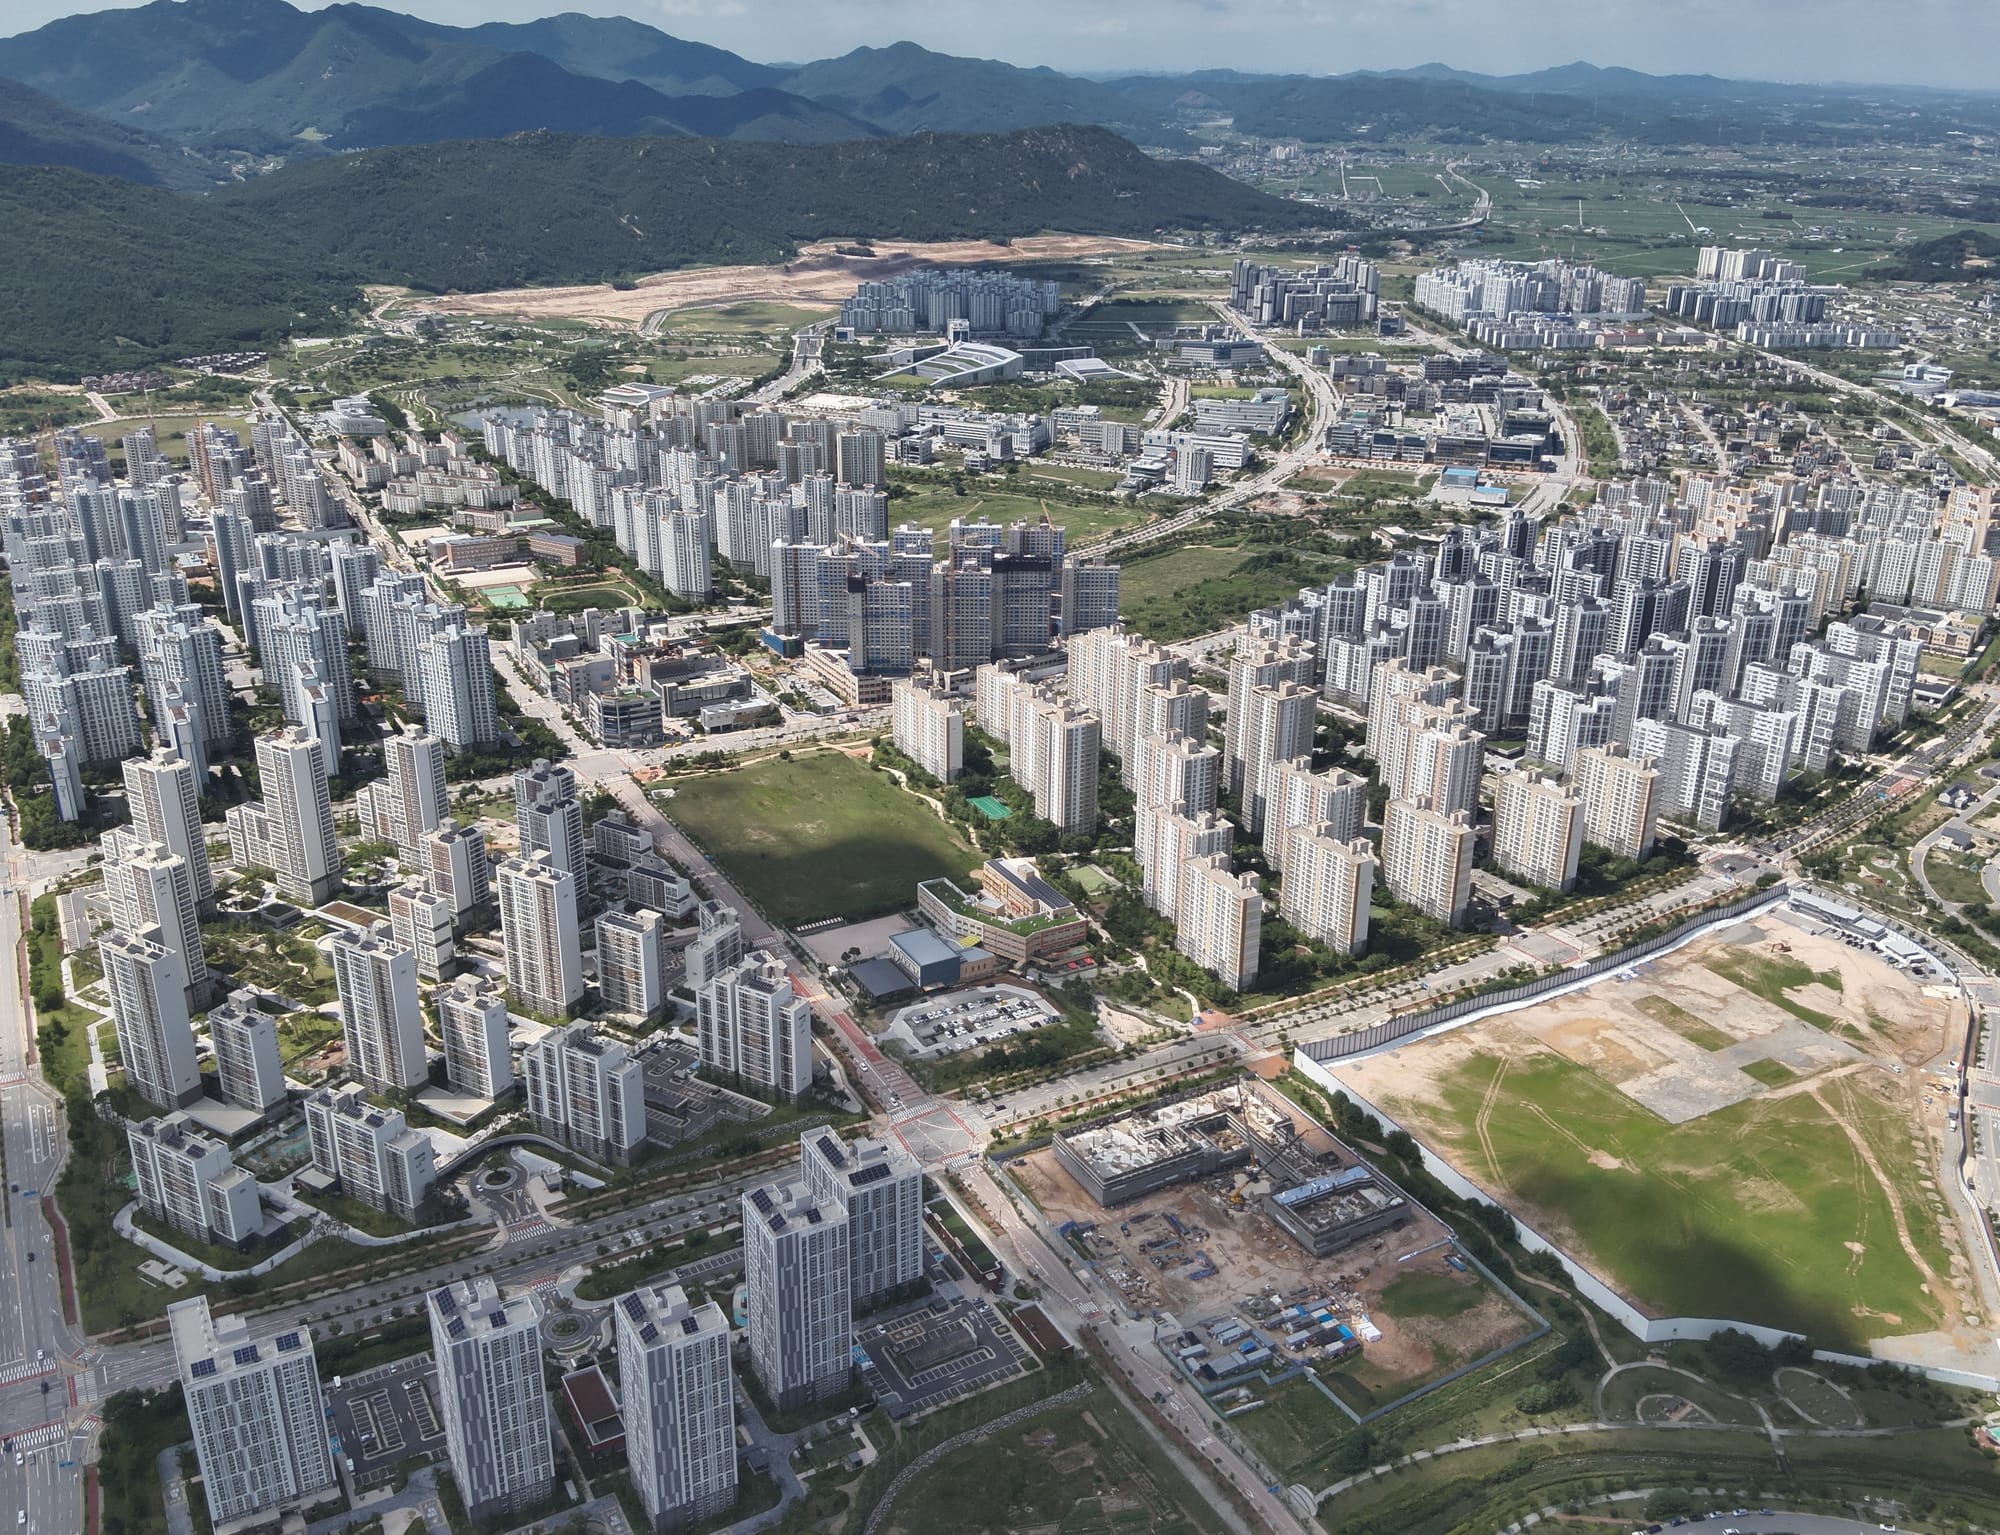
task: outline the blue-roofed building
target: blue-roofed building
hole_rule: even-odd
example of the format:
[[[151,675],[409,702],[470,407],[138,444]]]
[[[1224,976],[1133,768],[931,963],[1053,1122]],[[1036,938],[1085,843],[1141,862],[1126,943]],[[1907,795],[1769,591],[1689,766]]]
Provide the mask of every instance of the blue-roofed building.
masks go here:
[[[961,972],[961,951],[927,929],[917,928],[890,937],[887,957],[921,989],[929,990],[958,984]]]

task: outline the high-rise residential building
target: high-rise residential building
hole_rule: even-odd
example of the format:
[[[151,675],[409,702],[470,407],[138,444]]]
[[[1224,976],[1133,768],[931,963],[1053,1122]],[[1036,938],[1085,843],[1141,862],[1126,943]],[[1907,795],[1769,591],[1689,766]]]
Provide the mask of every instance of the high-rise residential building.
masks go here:
[[[801,1174],[806,1187],[820,1206],[838,1204],[848,1212],[851,1305],[859,1310],[918,1282],[923,1276],[923,1171],[920,1163],[899,1144],[883,1139],[862,1139],[844,1143],[830,1127],[801,1133]]]
[[[773,1403],[783,1412],[842,1393],[851,1376],[852,1318],[848,1218],[839,1202],[820,1203],[801,1181],[760,1186],[743,1194],[742,1206],[749,1345],[753,1367]]]
[[[524,858],[538,852],[547,853],[552,867],[582,878],[585,866],[586,849],[581,807],[573,771],[563,764],[537,760],[531,767],[515,773],[514,784],[520,855]]]
[[[212,1525],[218,1528],[300,1507],[339,1490],[311,1333],[302,1326],[284,1330],[269,1338],[253,1341],[244,1318],[212,1319],[207,1298],[198,1296],[168,1306],[168,1324]]]
[[[324,759],[319,743],[303,727],[291,726],[258,738],[256,749],[271,863],[278,889],[289,900],[315,907],[330,899],[340,884],[340,860],[334,832]]]
[[[262,1232],[262,1215],[256,1180],[247,1170],[236,1167],[226,1145],[201,1131],[184,1113],[176,1112],[165,1117],[127,1122],[127,1138],[139,1203],[151,1215],[200,1242],[240,1248]]]
[[[127,828],[117,828],[102,835],[104,886],[115,930],[133,935],[157,928],[161,942],[179,958],[188,983],[191,1004],[198,1005],[205,1000],[208,989],[208,970],[202,947],[194,884],[187,860],[170,852],[164,843],[134,843]]]
[[[187,1004],[185,971],[177,954],[165,945],[157,928],[139,934],[111,933],[99,941],[99,953],[127,1084],[148,1102],[167,1111],[184,1107],[201,1095],[201,1077]]]
[[[434,992],[447,1080],[453,1090],[488,1099],[498,1099],[511,1093],[515,1084],[509,1041],[508,1015],[503,991],[491,977],[465,975]]]
[[[409,1128],[401,1111],[373,1107],[360,1083],[349,1083],[337,1090],[321,1087],[305,1097],[304,1112],[313,1171],[351,1197],[405,1221],[414,1221],[435,1184],[435,1151],[429,1137]]]
[[[1577,751],[1572,781],[1580,799],[1584,839],[1620,857],[1642,860],[1651,854],[1659,808],[1659,774],[1651,758],[1633,756],[1623,747],[1615,744]]]
[[[224,1102],[262,1114],[281,1105],[287,1098],[276,1018],[263,1011],[256,992],[245,990],[235,992],[208,1013],[206,1022],[217,1068],[217,1088]]]
[[[963,767],[963,701],[936,683],[905,679],[892,685],[894,745],[934,778],[949,784]]]
[[[455,925],[463,928],[469,915],[491,899],[491,865],[482,829],[476,824],[463,826],[448,816],[425,838],[425,881],[431,890],[451,903]]]
[[[743,960],[745,951],[740,920],[735,910],[711,899],[704,899],[696,908],[697,933],[683,951],[685,985],[696,993]]]
[[[641,1288],[620,1297],[613,1307],[627,1457],[632,1483],[656,1531],[716,1515],[732,1507],[737,1497],[738,1468],[729,1321],[714,1300],[692,1306],[680,1285]]]
[[[1417,705],[1442,705],[1454,695],[1459,680],[1447,669],[1435,666],[1425,669],[1414,668],[1398,656],[1375,668],[1369,685],[1365,750],[1378,764],[1383,784],[1400,783],[1408,734],[1406,711]]]
[[[390,924],[377,919],[367,932],[336,931],[330,940],[329,949],[350,1069],[373,1091],[395,1093],[419,1087],[428,1079],[415,950],[396,941]]]
[[[1247,990],[1259,970],[1263,896],[1255,873],[1234,874],[1227,854],[1213,854],[1189,860],[1181,867],[1176,939],[1177,948],[1233,990]]]
[[[1475,713],[1460,700],[1454,699],[1439,705],[1411,704],[1404,705],[1404,736],[1398,774],[1394,779],[1383,773],[1390,799],[1406,799],[1427,804],[1446,814],[1461,811],[1476,813],[1487,737],[1470,726]]]
[[[1311,647],[1291,637],[1278,642],[1254,635],[1241,640],[1230,662],[1224,751],[1228,790],[1248,798],[1254,789],[1261,794],[1252,777],[1250,753],[1256,743],[1270,741],[1272,725],[1253,730],[1250,696],[1257,688],[1278,689],[1289,682],[1309,691],[1314,681],[1314,656]],[[1310,749],[1311,730],[1308,725],[1304,742],[1274,752],[1266,761],[1286,760]],[[1253,832],[1261,829],[1261,822],[1248,827]]]
[[[1389,801],[1385,812],[1381,864],[1387,886],[1395,896],[1425,915],[1454,927],[1462,924],[1470,897],[1474,829],[1467,811],[1445,813],[1418,802],[1398,799]]]
[[[1065,699],[1048,695],[1034,700],[1027,723],[1026,739],[1013,741],[1009,772],[1034,798],[1036,814],[1065,833],[1088,834],[1096,828],[1100,748],[1100,724],[1096,714],[1075,708]]]
[[[1342,769],[1314,772],[1307,757],[1273,763],[1265,772],[1265,814],[1262,847],[1266,863],[1283,875],[1292,829],[1305,826],[1325,829],[1325,834],[1344,844],[1362,835],[1367,804],[1368,784],[1365,778]]]
[[[171,752],[157,749],[150,757],[128,759],[121,765],[135,839],[141,842],[162,844],[187,861],[198,907],[207,908],[213,901],[214,882],[198,804],[201,780],[192,763]]]
[[[1503,872],[1540,887],[1566,892],[1575,884],[1583,833],[1582,801],[1575,789],[1552,777],[1520,771],[1500,775],[1495,786],[1493,860]]]
[[[1065,560],[1060,577],[1063,635],[1069,636],[1111,627],[1118,623],[1120,600],[1120,566],[1081,560]]]
[[[437,1372],[439,1405],[453,1478],[469,1515],[475,1522],[523,1510],[546,1500],[554,1486],[553,1438],[548,1394],[544,1383],[539,1309],[529,1295],[503,1301],[492,1278],[481,1277],[434,1289],[425,1299]]]
[[[1188,687],[1189,661],[1117,626],[1075,634],[1067,641],[1068,667],[1066,686],[1072,705],[1098,714],[1104,746],[1124,759],[1142,737],[1175,728],[1199,741],[1205,738],[1207,693]],[[1145,699],[1152,688],[1176,690],[1189,707],[1200,709],[1200,719],[1149,717]],[[989,734],[1004,736],[990,715],[987,692],[980,692],[980,721]],[[995,672],[994,682],[1007,674]]]
[[[1260,685],[1244,690],[1240,709],[1233,704],[1225,729],[1225,760],[1240,767],[1241,777],[1232,787],[1240,789],[1244,828],[1252,836],[1260,835],[1264,829],[1269,790],[1269,770],[1273,765],[1310,754],[1314,733],[1318,695],[1309,684],[1287,679],[1274,685]]]
[[[710,519],[698,513],[686,511],[669,511],[659,518],[661,579],[672,594],[686,601],[706,604],[713,595],[713,544]]]
[[[1144,898],[1153,909],[1170,920],[1178,920],[1186,871],[1194,861],[1218,854],[1227,855],[1234,846],[1234,824],[1213,809],[1190,816],[1177,804],[1140,807],[1136,814],[1135,850],[1142,869]]]
[[[510,989],[519,1006],[559,1018],[573,1012],[585,989],[582,971],[576,877],[556,866],[547,851],[504,860],[495,871],[506,973]]]
[[[499,724],[488,632],[483,626],[463,623],[462,612],[458,619],[432,631],[417,643],[415,656],[421,680],[426,725],[445,745],[460,751],[486,745],[499,739]]]
[[[623,1044],[601,1035],[592,1024],[574,1024],[547,1032],[522,1050],[521,1069],[529,1112],[539,1130],[594,1158],[618,1165],[627,1165],[646,1138],[644,1069]]]
[[[885,441],[881,432],[866,429],[839,433],[836,439],[837,465],[837,479],[842,484],[855,487],[886,485],[885,466]]]
[[[1339,828],[1323,823],[1295,825],[1287,834],[1279,901],[1280,914],[1303,934],[1338,952],[1354,955],[1365,951],[1370,921],[1370,905],[1377,866],[1372,845],[1364,837],[1344,837]]]
[[[1223,754],[1200,738],[1174,729],[1142,737],[1126,755],[1126,764],[1134,770],[1125,776],[1138,807],[1180,805],[1186,813],[1196,815],[1216,809],[1220,799]]]
[[[448,792],[445,775],[443,742],[419,726],[408,725],[384,741],[384,777],[363,786],[357,795],[357,810],[365,832],[393,844],[405,869],[423,869],[429,836],[448,816]]]
[[[750,1086],[783,1098],[798,1099],[810,1089],[813,1078],[810,1003],[794,990],[783,962],[771,953],[754,950],[696,990],[698,1036],[704,1065]]]
[[[666,993],[662,967],[664,923],[659,911],[642,910],[630,913],[611,911],[600,914],[595,923],[598,984],[602,1004],[611,1010],[651,1020],[665,1005]]]
[[[458,968],[456,929],[450,902],[423,883],[413,880],[391,887],[388,893],[389,924],[394,944],[413,952],[417,976],[423,981],[436,982],[451,977]]]

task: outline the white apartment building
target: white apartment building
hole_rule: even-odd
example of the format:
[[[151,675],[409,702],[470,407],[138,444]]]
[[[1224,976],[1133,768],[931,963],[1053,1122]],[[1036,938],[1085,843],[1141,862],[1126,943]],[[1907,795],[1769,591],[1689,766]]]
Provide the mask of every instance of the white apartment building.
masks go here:
[[[522,1510],[544,1501],[554,1487],[553,1435],[548,1394],[544,1385],[539,1307],[529,1295],[502,1301],[494,1280],[484,1277],[434,1289],[426,1301],[449,1464],[467,1512],[476,1522]]]
[[[1272,765],[1310,754],[1319,696],[1309,684],[1287,679],[1276,684],[1255,686],[1244,691],[1241,713],[1232,712],[1225,723],[1225,758],[1240,762],[1242,815],[1246,833],[1259,836],[1264,828],[1269,789],[1268,778]]]
[[[704,899],[696,908],[697,934],[682,951],[685,985],[697,994],[723,973],[741,962],[745,953],[740,920],[735,910],[713,900]]]
[[[522,1050],[521,1071],[529,1113],[540,1131],[593,1158],[618,1165],[627,1165],[646,1138],[644,1071],[622,1043],[600,1036],[593,1024],[574,1024],[551,1030]]]
[[[391,888],[388,895],[389,925],[395,945],[412,951],[418,979],[435,983],[453,976],[457,968],[456,930],[450,901],[421,882],[409,881]]]
[[[335,983],[349,1066],[368,1089],[386,1093],[406,1092],[426,1083],[428,1066],[418,988],[417,958],[414,949],[396,941],[390,923],[377,920],[365,933],[336,930],[326,945]]]
[[[1009,773],[1033,795],[1036,814],[1063,832],[1088,833],[1096,827],[1101,724],[1095,714],[1073,708],[1065,699],[1047,696],[1035,699],[1027,723],[1028,740],[1012,742]]]
[[[907,679],[897,681],[892,688],[893,739],[895,746],[935,779],[949,784],[963,768],[963,701],[934,683]]]
[[[1370,919],[1370,905],[1377,867],[1373,847],[1364,837],[1342,837],[1340,828],[1325,823],[1295,826],[1288,832],[1279,891],[1279,913],[1302,933],[1338,952],[1356,956],[1366,950]]]
[[[1381,861],[1387,887],[1399,899],[1431,918],[1455,927],[1463,922],[1470,897],[1474,831],[1469,814],[1463,810],[1447,814],[1408,800],[1390,800],[1385,813]]]
[[[158,928],[139,934],[110,933],[99,941],[99,954],[127,1083],[148,1102],[167,1111],[184,1107],[201,1096],[201,1078],[186,998],[185,971],[177,955],[162,943]]]
[[[729,1321],[715,1301],[692,1306],[680,1285],[641,1288],[620,1297],[613,1309],[628,1463],[634,1488],[656,1530],[704,1518],[728,1510],[737,1499],[738,1466]]]
[[[447,816],[425,839],[425,878],[430,889],[451,903],[455,924],[464,924],[469,914],[492,898],[492,872],[483,832],[477,824],[466,826]]]
[[[1247,989],[1258,974],[1263,898],[1255,873],[1234,874],[1226,854],[1191,859],[1182,866],[1176,947],[1235,991]]]
[[[750,1350],[753,1367],[773,1403],[783,1412],[843,1392],[851,1376],[852,1322],[848,1218],[839,1203],[820,1204],[801,1181],[760,1186],[742,1195],[742,1216]]]
[[[1581,801],[1584,839],[1620,857],[1642,860],[1651,854],[1659,809],[1659,774],[1650,758],[1631,756],[1623,746],[1612,744],[1578,751],[1572,780]]]
[[[261,1010],[255,993],[245,990],[234,993],[209,1012],[206,1023],[217,1068],[217,1087],[224,1102],[262,1114],[281,1105],[287,1097],[276,1018]]]
[[[161,843],[135,843],[123,827],[103,833],[103,880],[115,931],[136,935],[157,928],[162,944],[176,954],[185,972],[191,1002],[198,1004],[207,993],[208,969],[202,948],[195,886],[188,862]]]
[[[338,1490],[311,1332],[300,1326],[254,1342],[242,1317],[212,1319],[206,1297],[196,1297],[169,1305],[168,1324],[212,1524],[216,1527],[303,1506]]]
[[[1266,862],[1283,876],[1292,830],[1301,827],[1327,828],[1327,834],[1342,843],[1350,842],[1362,834],[1367,805],[1368,780],[1342,769],[1313,772],[1309,757],[1274,762],[1265,770],[1265,801],[1262,846]]]
[[[750,952],[696,991],[697,1027],[702,1059],[710,1069],[782,1098],[797,1099],[805,1095],[813,1080],[810,1003],[794,990],[782,960],[762,950]]]
[[[665,1006],[666,994],[662,965],[664,923],[659,911],[642,910],[630,913],[610,911],[598,915],[595,925],[598,986],[604,1007],[650,1020]]]
[[[313,1170],[348,1195],[405,1221],[414,1221],[435,1182],[435,1154],[431,1139],[409,1128],[401,1111],[374,1108],[359,1082],[337,1089],[319,1088],[305,1098],[304,1109]]]
[[[1143,880],[1141,893],[1151,908],[1170,920],[1178,920],[1187,870],[1191,862],[1232,851],[1235,825],[1213,809],[1194,815],[1184,814],[1178,805],[1141,807],[1135,817],[1135,841],[1139,846]]]
[[[1503,872],[1539,887],[1567,893],[1575,883],[1584,830],[1581,798],[1575,789],[1554,778],[1521,771],[1501,775],[1495,786],[1493,858]]]
[[[447,1081],[454,1090],[494,1101],[513,1092],[515,1081],[509,1042],[509,1024],[504,994],[496,981],[484,976],[465,976],[435,991]]]
[[[256,753],[263,794],[262,809],[267,828],[269,857],[279,891],[286,899],[308,906],[319,906],[331,898],[340,884],[340,861],[334,833],[323,755],[319,743],[302,727],[292,726],[258,738]]]
[[[405,869],[424,868],[427,838],[449,815],[443,743],[420,726],[407,725],[384,742],[385,776],[363,786],[356,796],[358,817],[367,833],[394,844]]]
[[[158,749],[149,758],[132,758],[121,765],[132,822],[131,833],[136,842],[162,844],[188,862],[198,906],[205,907],[213,901],[213,876],[199,806],[200,779],[192,764],[167,749]]]
[[[139,1203],[149,1214],[200,1242],[240,1248],[262,1232],[262,1215],[256,1180],[247,1170],[236,1167],[226,1145],[202,1132],[185,1114],[178,1112],[162,1117],[126,1123]]]
[[[573,1011],[584,991],[577,909],[576,877],[555,865],[548,851],[502,861],[496,872],[505,966],[509,987],[520,1006],[559,1018]]]
[[[527,858],[538,852],[547,854],[552,868],[580,877],[584,873],[586,850],[581,807],[573,771],[565,765],[538,759],[531,767],[515,773],[514,786],[520,857]]]
[[[839,1204],[848,1214],[851,1304],[859,1310],[916,1282],[923,1277],[923,1173],[921,1165],[904,1147],[881,1138],[843,1142],[834,1130],[821,1127],[801,1134],[801,1174],[806,1188],[821,1206]]]
[[[1286,760],[1310,750],[1310,727],[1304,742],[1283,750],[1283,741],[1272,743],[1274,726],[1252,729],[1251,693],[1260,688],[1278,689],[1288,683],[1310,690],[1314,679],[1314,656],[1310,647],[1291,637],[1280,642],[1253,635],[1240,641],[1229,665],[1224,748],[1228,790],[1241,794],[1247,802],[1254,788],[1262,793],[1252,774],[1251,754],[1253,743],[1262,742],[1273,752],[1264,761]],[[1265,762],[1259,760],[1254,767],[1260,773]],[[1260,823],[1248,827],[1253,832],[1260,829]]]

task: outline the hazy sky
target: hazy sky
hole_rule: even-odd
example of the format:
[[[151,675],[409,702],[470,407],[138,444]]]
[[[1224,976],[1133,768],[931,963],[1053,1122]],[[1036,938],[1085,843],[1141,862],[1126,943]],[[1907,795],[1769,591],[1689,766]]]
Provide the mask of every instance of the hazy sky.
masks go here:
[[[386,5],[445,23],[530,19],[562,9],[633,16],[680,36],[726,47],[756,59],[799,61],[907,38],[938,50],[1076,70],[1225,68],[1326,72],[1438,62],[1497,74],[1580,60],[1663,72],[1698,72],[1777,80],[1851,80],[1993,88],[1992,60],[2000,49],[2000,6],[1993,0],[1370,0],[1012,0],[1004,6],[981,0],[772,0],[386,0]],[[66,0],[0,0],[0,33],[29,29],[64,14],[105,8]]]

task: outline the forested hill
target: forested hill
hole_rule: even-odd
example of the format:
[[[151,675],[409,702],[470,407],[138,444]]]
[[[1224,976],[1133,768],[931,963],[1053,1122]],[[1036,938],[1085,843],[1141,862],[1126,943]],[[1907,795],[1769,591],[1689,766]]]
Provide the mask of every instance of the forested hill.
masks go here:
[[[1068,125],[999,135],[925,135],[814,146],[684,138],[595,138],[553,134],[379,149],[293,167],[201,199],[62,169],[0,166],[0,377],[87,372],[180,353],[323,331],[368,281],[403,284],[431,291],[610,280],[689,264],[782,261],[805,242],[840,237],[919,240],[1019,236],[1045,231],[1147,236],[1159,230],[1302,230],[1325,217],[1190,163],[1154,160],[1105,129]]]

